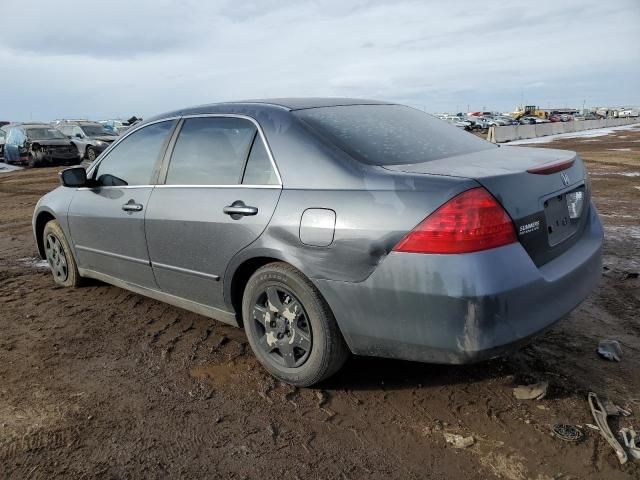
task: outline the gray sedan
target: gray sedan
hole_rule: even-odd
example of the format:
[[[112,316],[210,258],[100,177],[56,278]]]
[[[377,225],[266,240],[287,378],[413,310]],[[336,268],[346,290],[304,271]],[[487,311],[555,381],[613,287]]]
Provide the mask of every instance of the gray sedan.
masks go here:
[[[61,172],[62,186],[41,198],[33,215],[33,228],[40,255],[48,260],[56,284],[77,288],[84,278],[94,278],[243,328],[259,362],[275,376],[294,385],[309,386],[337,372],[350,353],[440,363],[466,363],[494,357],[516,347],[569,313],[587,297],[600,279],[603,230],[590,196],[590,185],[583,162],[574,152],[493,145],[418,110],[396,104],[348,99],[277,99],[215,104],[171,112],[139,124],[114,142],[88,170],[76,167]]]

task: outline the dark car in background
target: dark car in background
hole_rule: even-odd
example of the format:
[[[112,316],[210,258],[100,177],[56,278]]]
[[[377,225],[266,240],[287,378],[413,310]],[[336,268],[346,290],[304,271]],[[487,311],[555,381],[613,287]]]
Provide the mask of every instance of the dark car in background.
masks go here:
[[[84,121],[67,121],[59,123],[58,127],[65,135],[75,143],[79,151],[80,157],[89,161],[93,162],[101,152],[105,150],[119,135],[108,129],[102,124],[98,122]]]
[[[87,170],[79,166],[61,172],[62,186],[41,198],[34,211],[33,228],[40,255],[48,260],[56,285],[78,287],[83,277],[94,278],[244,328],[252,349],[269,373],[298,387],[313,384],[339,370],[349,353],[442,363],[466,363],[494,357],[516,347],[568,314],[590,294],[601,276],[602,227],[593,204],[586,168],[576,152],[494,145],[418,110],[385,102],[335,99],[280,99],[208,105],[166,113],[128,130]]]
[[[69,164],[75,164],[80,161],[78,149],[61,131],[49,124],[43,123],[22,123],[7,125],[2,128],[8,133],[5,140],[5,163],[22,164],[32,167],[48,164],[60,163]]]

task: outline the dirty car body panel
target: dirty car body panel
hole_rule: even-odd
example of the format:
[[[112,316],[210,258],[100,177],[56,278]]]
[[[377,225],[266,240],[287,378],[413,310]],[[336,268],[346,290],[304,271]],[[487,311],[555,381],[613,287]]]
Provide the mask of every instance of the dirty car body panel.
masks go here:
[[[139,124],[110,145],[88,172],[91,186],[74,189],[61,187],[42,198],[34,213],[34,233],[40,236],[43,213],[60,219],[82,273],[233,324],[243,323],[238,306],[238,275],[253,262],[284,261],[300,270],[325,298],[352,353],[431,362],[464,363],[491,358],[522,343],[568,314],[586,298],[598,282],[601,271],[602,226],[590,198],[589,178],[580,158],[572,152],[514,147],[497,147],[414,109],[382,102],[347,99],[276,99],[214,104],[171,112]],[[421,224],[470,192],[480,193],[507,221],[514,235],[502,245],[457,253],[409,252],[399,247]],[[162,123],[168,126],[157,146],[145,180],[133,185],[119,182],[116,169],[101,184],[100,175],[138,133]],[[226,150],[219,172],[199,171],[198,159],[212,148]],[[226,128],[227,136],[208,150],[202,146],[217,135],[217,128]],[[226,211],[229,206],[250,210],[239,216]],[[253,163],[261,165],[248,180]]]

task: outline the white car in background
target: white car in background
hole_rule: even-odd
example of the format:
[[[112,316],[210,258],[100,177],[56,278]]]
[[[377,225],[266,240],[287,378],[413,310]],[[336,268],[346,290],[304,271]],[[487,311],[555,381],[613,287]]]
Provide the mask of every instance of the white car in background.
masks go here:
[[[462,117],[455,116],[451,116],[445,118],[446,121],[459,128],[466,129],[468,129],[472,127],[472,122],[467,120]]]
[[[624,109],[626,110],[619,111],[618,114],[618,118],[636,118],[640,116],[640,110],[638,109]]]

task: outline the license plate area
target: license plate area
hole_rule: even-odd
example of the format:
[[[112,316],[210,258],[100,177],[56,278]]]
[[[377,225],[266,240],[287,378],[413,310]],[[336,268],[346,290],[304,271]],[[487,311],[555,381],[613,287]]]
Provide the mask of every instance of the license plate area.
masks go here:
[[[578,219],[571,219],[567,202],[567,192],[556,195],[545,200],[544,204],[544,208],[549,245],[553,246],[557,245],[573,235],[577,231]]]

